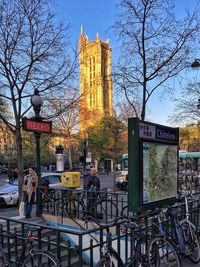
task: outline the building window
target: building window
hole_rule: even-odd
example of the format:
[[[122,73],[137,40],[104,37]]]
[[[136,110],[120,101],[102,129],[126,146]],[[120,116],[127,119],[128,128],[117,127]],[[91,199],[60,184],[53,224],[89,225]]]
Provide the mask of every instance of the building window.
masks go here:
[[[92,107],[92,93],[90,93],[90,107]]]
[[[89,65],[90,69],[90,87],[92,87],[92,59],[90,57],[90,67]]]
[[[95,83],[95,57],[93,57],[93,86]]]

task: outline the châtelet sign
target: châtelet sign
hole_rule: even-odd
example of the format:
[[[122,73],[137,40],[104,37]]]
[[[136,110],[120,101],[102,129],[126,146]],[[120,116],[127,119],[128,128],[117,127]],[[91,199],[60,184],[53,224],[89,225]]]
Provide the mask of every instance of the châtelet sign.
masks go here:
[[[38,121],[34,119],[23,118],[22,122],[22,126],[25,131],[35,132],[44,133],[51,133],[52,131],[52,122],[50,121]]]

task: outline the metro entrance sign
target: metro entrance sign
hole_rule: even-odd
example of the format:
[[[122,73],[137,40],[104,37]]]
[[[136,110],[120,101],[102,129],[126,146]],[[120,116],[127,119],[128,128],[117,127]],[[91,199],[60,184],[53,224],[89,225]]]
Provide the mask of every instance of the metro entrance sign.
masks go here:
[[[178,155],[179,133],[179,129],[153,123],[145,121],[141,121],[137,118],[131,118],[128,122],[128,155],[129,159],[128,168],[128,198],[129,210],[136,212],[153,207],[174,201],[177,194],[178,180]]]
[[[52,122],[50,121],[40,121],[33,119],[23,118],[22,122],[22,126],[25,131],[35,132],[42,133],[51,133],[52,131]]]

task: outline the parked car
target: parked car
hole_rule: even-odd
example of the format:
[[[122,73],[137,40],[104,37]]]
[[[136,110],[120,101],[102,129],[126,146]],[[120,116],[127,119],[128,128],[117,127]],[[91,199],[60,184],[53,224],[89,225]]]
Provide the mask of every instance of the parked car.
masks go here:
[[[127,191],[128,187],[128,176],[126,175],[122,175],[118,177],[115,179],[115,184],[117,189],[124,191]]]
[[[9,183],[4,185],[0,187],[0,206],[13,205],[19,204],[18,203],[19,196],[18,193],[18,182],[17,180],[11,183]]]
[[[18,180],[16,180],[11,183],[8,183],[0,187],[0,206],[18,205],[19,198],[18,189]],[[41,179],[42,185],[44,182],[48,182],[48,186],[53,189],[57,189],[62,187],[61,184],[61,173],[42,173],[41,175]]]
[[[49,187],[53,189],[58,189],[62,188],[61,181],[61,173],[48,173],[44,172],[46,173],[41,173],[42,184],[43,183],[45,182],[43,181],[48,181]]]
[[[0,174],[5,173],[7,173],[8,170],[9,169],[4,166],[0,166]]]

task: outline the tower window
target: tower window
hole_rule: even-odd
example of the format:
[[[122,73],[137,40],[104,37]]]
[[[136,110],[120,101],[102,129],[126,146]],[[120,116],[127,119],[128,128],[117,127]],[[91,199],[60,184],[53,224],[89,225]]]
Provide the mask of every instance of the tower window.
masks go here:
[[[95,84],[95,57],[93,57],[93,84]]]
[[[92,107],[92,93],[90,93],[90,107]]]
[[[90,57],[90,87],[92,87],[92,59]]]

